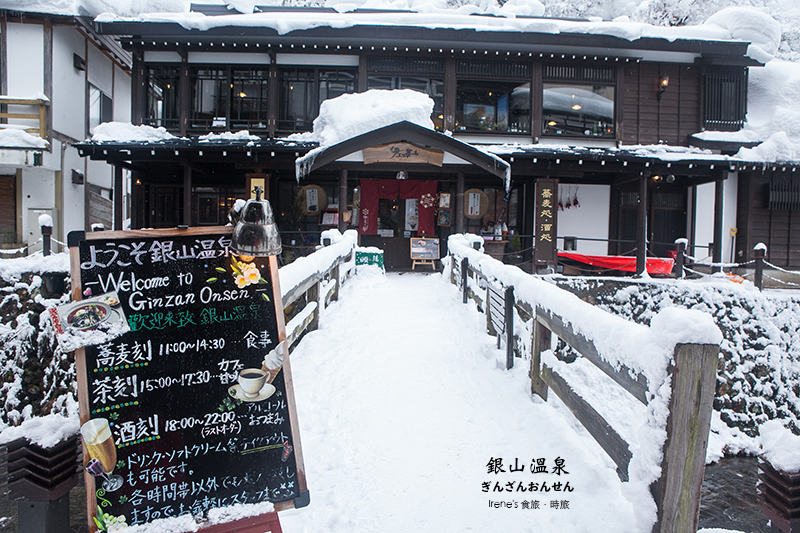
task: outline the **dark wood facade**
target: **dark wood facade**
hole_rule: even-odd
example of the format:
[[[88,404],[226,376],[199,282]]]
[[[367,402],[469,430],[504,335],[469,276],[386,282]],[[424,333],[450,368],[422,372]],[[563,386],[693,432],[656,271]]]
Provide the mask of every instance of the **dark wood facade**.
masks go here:
[[[753,259],[753,247],[762,242],[767,246],[768,253],[767,260],[778,267],[787,268],[796,268],[800,263],[800,176],[800,172],[789,166],[759,165],[739,172],[738,223],[736,254],[736,261],[747,261]]]
[[[702,130],[701,93],[702,80],[699,66],[673,63],[639,62],[623,66],[622,132],[621,139],[624,144],[657,144],[662,142],[670,145],[685,146],[689,144],[689,135]],[[669,77],[669,84],[665,91],[658,98],[658,81],[664,76]]]
[[[737,166],[722,159],[688,155],[673,164],[660,159],[656,150],[625,153],[624,146],[690,147],[694,134],[708,128],[731,129],[743,123],[747,66],[758,64],[746,55],[747,43],[643,37],[632,41],[607,35],[498,32],[380,26],[320,27],[281,34],[270,28],[220,27],[207,31],[188,30],[174,23],[116,22],[97,24],[100,32],[120,36],[120,43],[133,53],[132,122],[165,127],[176,135],[194,136],[213,131],[247,129],[262,139],[247,151],[237,144],[185,145],[165,150],[153,146],[157,162],[144,156],[138,161],[121,145],[111,154],[86,145],[86,155],[135,169],[134,227],[196,223],[203,187],[216,187],[221,206],[230,199],[222,196],[244,192],[248,174],[268,175],[270,191],[280,214],[290,209],[295,190],[293,160],[314,146],[287,147],[278,139],[290,132],[309,130],[311,115],[295,122],[287,121],[287,86],[311,83],[313,98],[322,95],[322,84],[334,80],[341,92],[362,92],[372,88],[412,88],[429,94],[435,103],[433,122],[437,129],[476,144],[522,144],[521,149],[501,155],[512,166],[516,234],[534,235],[533,193],[537,179],[557,179],[563,184],[610,185],[609,226],[608,254],[625,253],[659,240],[658,255],[666,253],[665,245],[692,230],[693,206],[690,201],[695,186],[724,179]],[[438,180],[440,193],[460,194],[458,183],[497,190],[503,196],[502,185],[476,166],[448,165],[441,167],[415,166],[410,179]],[[316,171],[313,179],[336,194],[365,179],[393,177],[402,167],[333,161]],[[599,95],[606,110],[591,119],[552,104],[559,90]],[[224,109],[196,122],[200,77],[231,90]],[[239,85],[261,75],[258,119],[242,122],[232,104]],[[467,112],[480,106],[465,103],[465,94],[485,96],[504,92],[508,121],[500,128],[500,103],[489,107],[487,132]],[[152,118],[153,77],[167,69],[168,78],[157,90],[171,89],[172,116]],[[452,226],[440,229],[443,237],[455,230],[479,231],[482,226],[457,217]],[[722,242],[722,227],[715,227],[714,242]],[[235,69],[249,72],[242,83]],[[198,56],[218,58],[198,63]],[[342,172],[346,175],[344,189],[339,181]],[[303,65],[289,74],[291,64]],[[253,56],[264,58],[254,67]]]

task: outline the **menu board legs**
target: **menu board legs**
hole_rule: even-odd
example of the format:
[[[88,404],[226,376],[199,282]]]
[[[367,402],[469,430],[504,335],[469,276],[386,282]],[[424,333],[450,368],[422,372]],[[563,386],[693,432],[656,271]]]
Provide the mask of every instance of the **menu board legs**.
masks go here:
[[[304,471],[276,257],[248,257],[231,251],[231,227],[113,232],[70,233],[70,246],[74,301],[90,299],[62,318],[65,330],[78,330],[89,341],[75,352],[90,531],[113,531],[120,527],[144,524],[189,514],[200,524],[208,520],[208,511],[237,504],[271,503],[275,511],[306,506],[310,500]],[[236,521],[236,531],[281,531],[276,512]],[[125,324],[125,332],[103,337],[113,322]],[[229,531],[232,523],[207,528],[202,531]]]

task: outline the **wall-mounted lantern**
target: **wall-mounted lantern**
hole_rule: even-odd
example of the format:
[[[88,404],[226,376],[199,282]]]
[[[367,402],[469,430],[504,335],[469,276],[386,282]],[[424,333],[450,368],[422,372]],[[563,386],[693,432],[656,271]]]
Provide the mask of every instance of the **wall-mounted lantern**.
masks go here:
[[[669,84],[669,77],[665,75],[660,78],[658,84],[657,96],[658,100],[661,100],[663,94],[666,90]]]

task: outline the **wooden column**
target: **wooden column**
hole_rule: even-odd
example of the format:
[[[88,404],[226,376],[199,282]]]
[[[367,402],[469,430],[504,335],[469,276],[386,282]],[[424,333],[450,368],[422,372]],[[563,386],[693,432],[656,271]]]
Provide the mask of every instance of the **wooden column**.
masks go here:
[[[456,131],[455,121],[456,105],[456,97],[457,93],[456,86],[456,65],[455,58],[451,57],[445,59],[444,101],[444,129],[452,132]]]
[[[184,173],[183,188],[184,192],[183,197],[183,224],[191,227],[191,210],[192,188],[192,171],[191,167],[188,163],[184,165]]]
[[[348,172],[345,168],[340,171],[339,182],[339,191],[338,214],[338,229],[342,234],[347,228],[347,223],[344,219],[344,215],[347,211],[348,178]]]
[[[724,182],[720,180],[715,182],[714,222],[714,241],[712,261],[715,263],[722,263],[723,229],[724,197]],[[719,267],[718,271],[723,270]]]
[[[119,165],[114,165],[114,172],[113,197],[113,230],[123,230],[123,208],[124,204],[123,183],[123,168]]]
[[[455,220],[455,233],[464,233],[464,204],[465,182],[463,173],[457,173],[456,191],[455,200],[455,208],[454,212]]]
[[[647,213],[648,209],[647,202],[647,188],[648,176],[642,174],[639,179],[638,217],[637,218],[637,237],[636,270],[637,275],[643,275],[646,271],[647,232]]]
[[[534,242],[535,198],[535,183],[531,177],[524,185],[523,206],[523,216],[522,214],[523,225],[521,233],[527,236],[522,239],[523,253],[523,260],[526,266],[525,268],[530,272],[535,272],[535,264],[533,263],[534,255]]]
[[[183,53],[180,70],[180,97],[179,124],[181,136],[186,136],[189,124],[191,105],[191,91],[189,75],[188,53]]]
[[[143,52],[134,50],[132,54],[131,85],[131,122],[135,125],[142,125],[146,104],[145,102],[147,91],[144,85],[145,81],[144,72]],[[88,69],[88,53],[85,55]],[[87,112],[86,114],[88,118],[88,96],[87,99]]]

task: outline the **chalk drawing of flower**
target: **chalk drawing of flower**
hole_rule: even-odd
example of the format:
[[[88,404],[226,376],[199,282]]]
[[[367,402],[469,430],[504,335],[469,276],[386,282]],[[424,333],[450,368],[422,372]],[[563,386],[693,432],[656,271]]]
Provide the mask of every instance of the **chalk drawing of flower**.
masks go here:
[[[238,288],[242,288],[254,284],[267,284],[267,282],[262,276],[260,271],[254,262],[250,262],[242,260],[232,255],[229,265],[231,275]],[[221,267],[214,268],[217,272],[226,274],[229,273],[228,269]],[[207,279],[207,283],[215,283],[219,277],[212,277]],[[242,256],[251,261],[253,258],[249,256]]]

